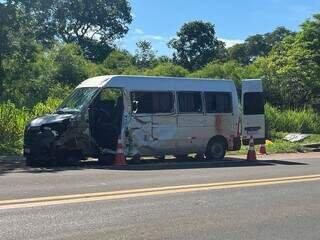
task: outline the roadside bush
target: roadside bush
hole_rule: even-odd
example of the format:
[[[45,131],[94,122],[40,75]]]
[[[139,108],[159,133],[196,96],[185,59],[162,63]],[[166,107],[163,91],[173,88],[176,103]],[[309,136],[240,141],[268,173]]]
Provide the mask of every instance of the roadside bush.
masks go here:
[[[266,112],[266,117],[268,129],[272,131],[272,130],[280,132],[285,132],[306,133],[320,133],[320,115],[316,113],[312,110],[307,109],[298,111],[291,110],[281,111],[274,107],[267,103],[265,108]]]
[[[23,139],[24,129],[27,123],[32,119],[45,114],[53,112],[61,102],[61,99],[48,98],[46,102],[35,105],[31,111],[25,108],[20,109],[15,106],[12,102],[8,102],[0,103],[0,153],[21,153],[23,145]]]
[[[73,86],[78,84],[89,77],[89,67],[88,62],[85,58],[81,49],[78,45],[74,44],[67,44],[65,45],[58,45],[54,48],[53,48],[49,54],[53,61],[55,65],[55,69],[53,78],[58,82],[62,84],[65,84]]]
[[[71,87],[67,85],[63,85],[59,83],[58,83],[54,85],[49,89],[48,96],[48,98],[59,99],[64,99],[71,93],[72,89]]]
[[[23,133],[25,125],[28,119],[28,115],[26,109],[18,109],[13,103],[9,102],[0,103],[0,152],[16,152],[22,148],[23,140]]]
[[[62,101],[61,99],[57,99],[49,97],[46,102],[42,103],[41,102],[34,106],[30,114],[29,114],[31,118],[34,118],[45,115],[46,114],[51,113],[60,105]]]
[[[180,66],[172,63],[162,63],[158,65],[155,68],[147,70],[144,73],[144,75],[159,76],[178,77],[185,77],[189,73],[187,70]]]
[[[103,65],[106,69],[108,69],[114,73],[115,74],[120,74],[126,69],[133,66],[133,58],[130,54],[129,52],[122,50],[115,50],[111,52],[108,57],[104,60]]]
[[[263,75],[259,69],[258,65],[252,64],[247,66],[243,66],[236,62],[232,61],[227,61],[229,62],[221,63],[223,64],[213,62],[206,65],[206,66],[199,70],[190,74],[189,73],[189,77],[203,78],[220,79],[233,79],[238,89],[239,91],[241,87],[241,79],[246,79],[259,78]]]

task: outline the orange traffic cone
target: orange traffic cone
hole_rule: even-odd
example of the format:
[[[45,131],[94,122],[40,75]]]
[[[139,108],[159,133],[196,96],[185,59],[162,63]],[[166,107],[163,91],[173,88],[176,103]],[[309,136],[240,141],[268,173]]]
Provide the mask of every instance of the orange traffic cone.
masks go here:
[[[259,149],[259,153],[262,155],[263,155],[267,154],[266,149],[266,148],[265,144],[261,144]]]
[[[121,166],[126,165],[126,160],[124,154],[122,142],[121,140],[121,136],[119,136],[118,139],[116,154],[115,159],[115,163],[113,163],[117,166]]]
[[[258,159],[256,157],[255,147],[254,144],[254,140],[252,136],[250,136],[249,147],[247,155],[247,160],[254,160]]]

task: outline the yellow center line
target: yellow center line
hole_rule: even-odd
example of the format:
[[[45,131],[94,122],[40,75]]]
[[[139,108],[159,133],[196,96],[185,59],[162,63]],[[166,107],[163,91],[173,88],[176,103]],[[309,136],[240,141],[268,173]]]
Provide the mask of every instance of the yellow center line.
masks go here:
[[[263,179],[248,180],[240,181],[221,182],[200,184],[186,185],[151,188],[137,189],[118,191],[103,192],[79,194],[56,196],[43,197],[8,200],[0,201],[0,210],[9,209],[35,207],[55,205],[87,202],[108,200],[128,198],[161,195],[177,193],[182,193],[198,191],[204,191],[235,188],[260,186],[280,184],[295,183],[301,182],[316,181],[320,180],[320,174],[315,175],[311,175],[287,177]]]

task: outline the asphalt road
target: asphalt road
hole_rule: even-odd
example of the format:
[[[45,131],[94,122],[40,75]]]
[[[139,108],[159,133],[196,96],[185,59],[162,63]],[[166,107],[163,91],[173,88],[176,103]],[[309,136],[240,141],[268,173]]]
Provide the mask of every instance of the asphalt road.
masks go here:
[[[37,169],[16,169],[0,172],[0,239],[155,239],[320,239],[320,157],[290,160],[269,160],[252,162],[229,160],[222,162],[208,162],[168,163],[118,167],[101,167],[93,165],[85,165],[75,168]]]

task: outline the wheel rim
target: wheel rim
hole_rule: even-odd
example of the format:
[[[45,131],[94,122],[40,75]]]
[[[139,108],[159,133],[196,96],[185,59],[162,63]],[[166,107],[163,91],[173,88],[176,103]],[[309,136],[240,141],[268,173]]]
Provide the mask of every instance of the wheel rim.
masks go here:
[[[217,143],[213,143],[210,150],[211,155],[213,158],[218,159],[222,158],[224,153],[224,149],[221,143],[215,142]]]

